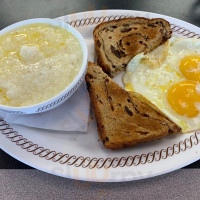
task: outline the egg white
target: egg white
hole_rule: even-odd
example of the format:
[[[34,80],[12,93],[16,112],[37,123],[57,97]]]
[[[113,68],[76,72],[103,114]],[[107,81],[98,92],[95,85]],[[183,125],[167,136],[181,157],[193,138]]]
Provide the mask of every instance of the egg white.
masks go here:
[[[191,119],[186,116],[182,116],[176,113],[167,102],[167,92],[170,87],[177,82],[184,80],[186,80],[179,70],[179,66],[180,60],[186,56],[200,55],[200,40],[196,39],[182,39],[173,37],[164,44],[150,53],[144,55],[143,53],[139,54],[132,59],[127,66],[125,76],[124,74],[123,81],[126,89],[132,90],[141,94],[154,104],[166,115],[175,123],[182,128],[182,132],[189,132],[200,129],[200,115]],[[200,107],[199,105],[196,107]]]

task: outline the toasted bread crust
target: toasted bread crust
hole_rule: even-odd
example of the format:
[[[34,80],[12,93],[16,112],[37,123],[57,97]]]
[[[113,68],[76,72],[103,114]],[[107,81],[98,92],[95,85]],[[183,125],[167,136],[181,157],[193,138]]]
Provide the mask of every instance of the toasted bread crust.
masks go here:
[[[91,101],[94,109],[95,115],[97,121],[97,125],[99,136],[105,147],[111,149],[118,149],[126,147],[130,147],[140,143],[160,139],[168,134],[179,132],[181,129],[162,114],[159,110],[152,109],[152,107],[149,102],[137,96],[137,93],[132,92],[128,92],[123,89],[119,86],[110,78],[104,73],[100,67],[92,63],[89,63],[87,73],[85,78],[87,83]]]
[[[154,19],[150,19],[139,17],[134,18],[128,18],[110,21],[102,23],[96,26],[93,33],[94,40],[95,44],[95,48],[97,55],[97,61],[98,65],[102,67],[103,71],[111,77],[113,77],[123,70],[131,59],[132,58],[139,53],[143,52],[145,53],[149,52],[153,50],[157,47],[161,45],[168,39],[171,37],[172,31],[169,24],[166,20],[158,18]]]

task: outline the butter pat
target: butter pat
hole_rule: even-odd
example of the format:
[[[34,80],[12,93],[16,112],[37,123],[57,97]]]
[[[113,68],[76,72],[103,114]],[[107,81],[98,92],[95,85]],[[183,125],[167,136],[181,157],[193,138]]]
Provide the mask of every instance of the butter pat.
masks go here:
[[[29,62],[33,61],[32,62],[36,61],[35,62],[40,60],[44,57],[42,52],[40,52],[38,46],[34,45],[24,45],[21,47],[20,54],[21,58],[25,61]]]

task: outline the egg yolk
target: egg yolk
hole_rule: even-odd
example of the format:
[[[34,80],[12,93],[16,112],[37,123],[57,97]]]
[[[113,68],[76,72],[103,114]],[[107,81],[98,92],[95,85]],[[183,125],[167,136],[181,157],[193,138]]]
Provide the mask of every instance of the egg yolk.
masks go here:
[[[173,110],[180,115],[185,115],[188,117],[194,117],[198,115],[199,113],[199,109],[198,111],[197,105],[200,104],[200,94],[199,90],[200,84],[196,83],[198,82],[190,81],[181,81],[171,86],[173,87],[169,88],[167,96],[168,102]]]
[[[180,62],[180,63],[179,67],[181,72],[184,76],[186,78],[190,80],[192,80],[200,82],[200,56],[186,56],[188,57],[184,57]]]
[[[128,91],[134,91],[132,84],[133,83],[128,83],[125,85],[125,89]]]

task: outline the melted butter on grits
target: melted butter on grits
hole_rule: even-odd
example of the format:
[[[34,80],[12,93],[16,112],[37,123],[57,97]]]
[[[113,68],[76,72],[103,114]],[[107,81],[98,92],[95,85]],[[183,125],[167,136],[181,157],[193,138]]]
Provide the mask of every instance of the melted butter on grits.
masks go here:
[[[65,89],[74,79],[78,73],[81,67],[83,57],[81,47],[78,39],[65,29],[47,24],[38,23],[20,27],[0,36],[0,104],[17,107],[33,105],[47,100],[53,97]]]

